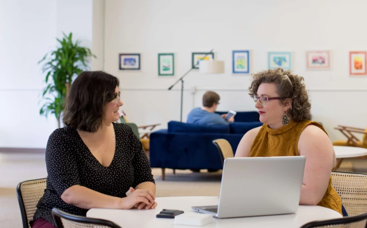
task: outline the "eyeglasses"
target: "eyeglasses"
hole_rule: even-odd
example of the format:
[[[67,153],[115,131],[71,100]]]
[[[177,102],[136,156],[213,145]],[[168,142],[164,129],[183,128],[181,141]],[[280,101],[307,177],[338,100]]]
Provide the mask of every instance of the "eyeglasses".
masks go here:
[[[117,93],[116,97],[111,101],[117,104],[120,102],[120,93],[121,95],[120,91],[119,93]]]
[[[258,97],[257,95],[253,95],[252,97],[255,103],[259,102],[257,101],[260,100],[260,103],[264,105],[265,104],[270,100],[276,100],[285,99],[281,97],[268,97],[262,96]]]

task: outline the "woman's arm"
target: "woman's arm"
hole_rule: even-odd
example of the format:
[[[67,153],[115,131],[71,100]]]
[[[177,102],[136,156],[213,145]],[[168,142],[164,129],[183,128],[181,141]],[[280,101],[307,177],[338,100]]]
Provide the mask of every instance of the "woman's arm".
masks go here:
[[[137,185],[135,189],[144,189],[150,191],[154,196],[156,192],[156,186],[153,182],[147,181],[148,182],[139,183],[141,184]],[[154,198],[155,200],[155,197]]]
[[[251,147],[253,142],[261,127],[262,126],[252,129],[245,134],[242,138],[237,148],[235,155],[235,157],[248,157],[250,153]]]
[[[133,190],[132,192],[134,193],[137,191],[148,191],[152,196],[153,200],[148,203],[144,202],[139,202],[133,206],[139,209],[153,209],[156,207],[157,203],[154,201],[155,199],[156,188],[155,183],[150,166],[149,161],[142,147],[142,145],[138,137],[137,138],[130,128],[129,129],[129,133],[130,143],[131,149],[134,154],[134,159],[133,157],[132,162],[134,169],[134,182],[132,186]]]
[[[126,197],[122,198],[106,195],[80,185],[74,185],[69,188],[62,193],[61,198],[64,202],[80,208],[88,209],[93,208],[99,208],[122,209],[129,209],[133,208],[136,204],[140,203],[144,203],[148,205],[153,204],[155,197],[151,190],[143,189],[135,190],[133,193]]]
[[[329,180],[334,163],[335,162],[334,151],[332,144],[328,136],[323,130],[316,126],[310,125],[304,129],[300,137],[298,144],[298,148],[300,155],[306,157],[306,161],[302,187],[301,194],[300,204],[315,205],[319,203],[324,195],[328,186]]]
[[[80,185],[80,180],[78,170],[78,161],[76,156],[75,149],[72,145],[73,141],[64,129],[58,129],[53,132],[49,138],[46,150],[46,164],[48,175],[48,180],[62,200],[67,203],[82,208],[89,209],[93,207],[108,208],[121,208],[128,209],[141,202],[149,203],[154,202],[154,195],[147,190],[140,189],[133,194],[129,195],[129,197],[121,198],[106,195]]]

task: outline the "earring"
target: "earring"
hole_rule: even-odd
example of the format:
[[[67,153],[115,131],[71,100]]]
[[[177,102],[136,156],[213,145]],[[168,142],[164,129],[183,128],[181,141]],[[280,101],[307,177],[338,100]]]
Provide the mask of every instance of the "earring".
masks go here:
[[[289,122],[290,121],[288,116],[286,115],[288,114],[284,114],[282,123],[283,125],[287,125]]]

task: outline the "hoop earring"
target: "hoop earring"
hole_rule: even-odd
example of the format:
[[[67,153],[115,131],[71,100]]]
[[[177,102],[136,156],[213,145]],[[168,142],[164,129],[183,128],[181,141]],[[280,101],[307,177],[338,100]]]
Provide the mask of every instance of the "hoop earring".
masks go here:
[[[286,115],[288,114],[284,114],[283,117],[282,125],[283,123],[283,125],[287,125],[288,124],[290,120],[288,116]]]

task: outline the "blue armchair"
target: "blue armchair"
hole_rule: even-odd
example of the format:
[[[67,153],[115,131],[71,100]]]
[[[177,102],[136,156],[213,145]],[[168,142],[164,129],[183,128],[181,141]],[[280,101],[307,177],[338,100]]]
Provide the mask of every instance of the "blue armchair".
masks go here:
[[[217,149],[212,143],[213,140],[221,138],[227,140],[231,145],[235,152],[238,144],[245,133],[249,130],[262,125],[259,121],[259,114],[256,112],[237,112],[235,118],[235,122],[228,125],[218,125],[206,126],[190,124],[174,121],[168,122],[168,129],[164,129],[156,131],[150,134],[150,164],[152,168],[162,168],[162,179],[165,180],[165,168],[178,169],[222,169],[222,161]],[[227,112],[218,112],[219,115]]]

